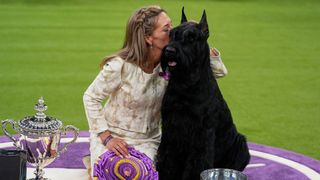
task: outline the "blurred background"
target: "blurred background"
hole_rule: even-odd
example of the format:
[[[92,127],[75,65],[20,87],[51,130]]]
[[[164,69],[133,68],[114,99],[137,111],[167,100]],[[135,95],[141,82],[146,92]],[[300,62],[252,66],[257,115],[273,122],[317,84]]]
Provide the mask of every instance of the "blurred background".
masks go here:
[[[99,0],[0,0],[0,120],[9,119],[19,120],[26,116],[35,114],[34,106],[40,96],[43,96],[48,107],[46,114],[62,120],[64,124],[72,124],[84,131],[89,130],[83,107],[82,98],[84,92],[99,72],[99,64],[104,56],[109,55],[117,50],[122,46],[127,19],[139,7],[155,4],[166,9],[175,26],[179,24],[183,5],[188,19],[200,20],[204,8],[206,10],[210,33],[209,45],[219,49],[229,73],[226,77],[218,80],[222,92],[230,108],[239,131],[247,136],[248,141],[277,147],[304,154],[320,160],[320,52],[320,0],[273,0],[265,1],[261,0],[171,1],[149,1],[119,0],[115,1]]]

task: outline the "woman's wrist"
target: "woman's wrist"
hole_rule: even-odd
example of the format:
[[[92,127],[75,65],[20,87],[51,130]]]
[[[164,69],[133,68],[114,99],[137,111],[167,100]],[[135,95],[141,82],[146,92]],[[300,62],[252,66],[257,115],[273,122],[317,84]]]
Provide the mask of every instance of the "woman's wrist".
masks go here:
[[[105,141],[110,135],[111,137],[111,133],[107,130],[105,131],[104,131],[98,134],[98,135],[100,138],[103,145]]]
[[[108,130],[105,130],[105,131],[98,133],[98,138],[99,136],[102,141],[111,134]]]
[[[103,142],[103,145],[106,146],[107,146],[108,142],[112,139],[113,139],[113,136],[111,134],[105,138]]]

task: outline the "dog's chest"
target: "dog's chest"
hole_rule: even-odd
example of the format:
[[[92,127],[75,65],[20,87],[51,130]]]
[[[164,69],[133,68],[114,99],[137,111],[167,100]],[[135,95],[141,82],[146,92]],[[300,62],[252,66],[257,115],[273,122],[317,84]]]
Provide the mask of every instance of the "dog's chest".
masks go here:
[[[206,116],[206,112],[208,108],[201,103],[192,101],[197,98],[196,97],[195,95],[191,95],[194,97],[185,97],[184,95],[180,96],[178,95],[180,94],[170,94],[166,93],[164,96],[162,107],[162,114],[164,123],[166,123],[170,126],[175,127],[175,129],[180,129],[178,128],[197,130],[197,129],[201,130],[202,127],[201,127],[204,122],[208,117]]]
[[[216,117],[216,113],[218,113],[219,109],[217,109],[222,101],[220,101],[219,90],[214,88],[215,87],[214,82],[204,82],[207,84],[203,86],[192,87],[183,91],[175,87],[174,88],[174,84],[169,84],[165,93],[162,106],[163,123],[170,127],[167,129],[181,129],[181,131],[189,131],[197,133],[209,128],[214,128],[218,126],[218,120]]]

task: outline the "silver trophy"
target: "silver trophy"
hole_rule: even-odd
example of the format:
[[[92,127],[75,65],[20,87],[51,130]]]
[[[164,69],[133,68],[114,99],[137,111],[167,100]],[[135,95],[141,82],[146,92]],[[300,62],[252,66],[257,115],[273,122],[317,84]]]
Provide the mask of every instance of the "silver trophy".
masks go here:
[[[9,119],[2,121],[2,127],[4,134],[10,138],[14,142],[14,146],[18,149],[27,151],[27,161],[33,166],[37,168],[34,173],[36,177],[30,180],[46,180],[48,179],[43,177],[44,173],[43,168],[53,162],[61,153],[65,152],[68,146],[69,145],[75,142],[79,134],[79,130],[75,127],[71,125],[68,125],[64,127],[61,121],[55,118],[44,115],[44,111],[48,109],[47,108],[42,97],[38,101],[34,108],[37,112],[35,116],[28,116],[18,121],[18,124],[14,121]],[[73,131],[73,139],[67,143],[59,150],[60,139],[62,135],[64,135],[69,131]],[[10,134],[9,133],[6,128],[8,124],[11,124],[13,129],[16,133],[20,135],[19,137],[15,137]]]

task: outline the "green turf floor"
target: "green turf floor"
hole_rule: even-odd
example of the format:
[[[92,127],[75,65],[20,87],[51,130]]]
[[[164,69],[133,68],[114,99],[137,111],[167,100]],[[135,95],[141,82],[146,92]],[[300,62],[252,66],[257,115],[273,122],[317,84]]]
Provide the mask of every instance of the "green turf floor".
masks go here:
[[[203,9],[206,9],[211,36],[209,40],[210,45],[216,47],[221,51],[223,60],[229,71],[229,75],[218,81],[225,98],[229,105],[238,128],[242,133],[246,135],[249,141],[278,147],[290,150],[320,159],[320,47],[320,0],[283,1],[273,0],[266,1],[234,0],[206,1],[108,1],[99,0],[82,1],[68,0],[24,0],[6,1],[0,0],[0,120],[10,118],[18,120],[25,116],[34,114],[33,107],[39,97],[43,95],[49,108],[46,114],[59,118],[66,124],[72,124],[83,130],[88,129],[82,103],[82,95],[99,71],[98,65],[103,57],[115,51],[121,47],[127,19],[135,9],[145,5],[158,4],[167,10],[175,25],[179,24],[181,7],[185,5],[185,11],[189,19],[199,20]]]

